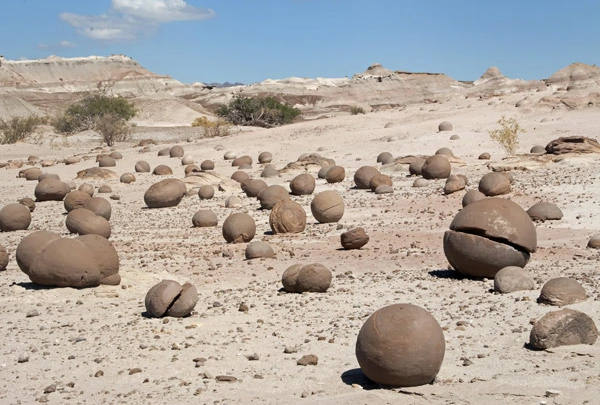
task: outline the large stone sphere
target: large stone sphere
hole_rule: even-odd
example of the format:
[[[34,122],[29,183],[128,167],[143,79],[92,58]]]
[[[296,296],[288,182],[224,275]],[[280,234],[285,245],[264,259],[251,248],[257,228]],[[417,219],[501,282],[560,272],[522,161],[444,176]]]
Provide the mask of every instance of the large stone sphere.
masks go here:
[[[0,230],[3,232],[8,232],[28,229],[32,219],[30,210],[25,205],[18,203],[9,203],[0,210]]]
[[[166,179],[152,185],[144,194],[144,201],[149,208],[160,208],[177,206],[186,194],[187,190],[186,185],[180,180],[170,178],[172,179]]]
[[[69,212],[76,208],[80,208],[84,207],[84,202],[92,198],[87,192],[78,190],[73,190],[66,195],[63,201],[64,207],[67,212]]]
[[[247,246],[245,250],[245,256],[247,260],[258,258],[272,258],[276,255],[274,251],[270,244],[264,241],[251,241]]]
[[[199,298],[197,290],[192,284],[187,283],[182,286],[178,282],[171,280],[162,280],[161,282],[153,286],[147,293],[145,297],[145,306],[147,314],[152,317],[161,317],[165,316],[180,317],[188,316],[193,310]]]
[[[103,156],[99,157],[97,161],[98,161],[99,167],[112,167],[116,166],[116,160],[113,158],[109,156]]]
[[[358,362],[363,372],[371,380],[382,385],[408,387],[422,385],[432,382],[440,370],[445,355],[445,341],[442,329],[433,316],[427,311],[416,305],[402,303],[386,306],[376,311],[367,319],[360,330],[357,338],[355,351]]]
[[[444,179],[450,176],[451,170],[451,165],[448,159],[443,155],[438,154],[428,157],[425,161],[421,169],[421,175],[426,179]]]
[[[267,183],[263,180],[259,179],[254,179],[250,178],[242,183],[241,184],[242,189],[248,197],[257,197],[259,193],[268,187]]]
[[[88,194],[89,194],[90,197],[93,197],[95,190],[93,185],[89,183],[83,183],[79,186],[78,191],[82,191]]]
[[[6,249],[3,245],[0,245],[0,271],[2,271],[6,270],[6,268],[9,262],[9,255]]]
[[[111,234],[111,228],[109,222],[104,217],[97,215],[92,211],[85,208],[77,208],[71,211],[70,211],[65,220],[65,224],[69,232],[81,235],[96,234],[108,239]]]
[[[134,170],[135,168],[135,172],[142,173],[149,173],[151,170],[151,168],[148,162],[144,161],[138,161],[135,165]]]
[[[120,182],[126,184],[130,184],[136,181],[136,178],[134,174],[129,172],[125,173],[120,176]]]
[[[473,202],[462,209],[455,217],[450,225],[450,230],[445,232],[443,245],[445,254],[449,262],[456,271],[467,276],[479,278],[493,278],[500,269],[510,266],[524,267],[537,247],[537,239],[535,227],[529,216],[518,204],[502,198],[492,197]]]
[[[266,164],[262,171],[260,175],[260,177],[265,178],[275,178],[280,176],[279,172],[274,165],[270,164]]]
[[[272,155],[270,152],[264,151],[259,154],[258,159],[259,163],[262,164],[271,163],[272,159]]]
[[[453,126],[450,122],[446,121],[442,121],[438,126],[438,130],[441,132],[446,131],[451,131],[453,130]]]
[[[205,185],[200,186],[198,190],[198,195],[199,199],[204,200],[211,199],[213,198],[215,194],[215,190],[213,186],[209,184],[205,184]]]
[[[246,180],[250,179],[250,177],[248,173],[241,170],[237,170],[239,171],[235,171],[231,176],[231,180],[232,179],[236,181],[241,184],[245,182]]]
[[[95,259],[92,251],[80,240],[67,238],[61,238],[53,240],[49,243],[37,254],[32,263],[28,274],[31,281],[40,285],[78,288],[98,286],[100,283],[101,275],[98,263]]]
[[[33,261],[37,255],[48,243],[61,237],[60,235],[54,232],[42,230],[33,232],[23,238],[17,247],[15,255],[18,266],[25,274],[29,275],[29,270]]]
[[[269,224],[272,230],[275,234],[282,233],[299,233],[304,231],[306,226],[306,213],[304,209],[301,205],[290,199],[283,200],[274,205],[269,217]]]
[[[51,177],[47,177],[39,182],[36,186],[34,192],[35,196],[38,201],[62,201],[65,197],[71,190],[70,185],[56,178]]]
[[[506,194],[511,191],[511,186],[509,177],[502,172],[491,172],[484,175],[480,180],[478,188],[480,192],[487,196],[496,196]]]
[[[112,212],[112,208],[111,204],[107,199],[100,197],[93,197],[83,202],[83,207],[94,212],[95,214],[105,218],[106,220],[110,220]]]
[[[393,155],[389,152],[381,152],[377,157],[377,163],[386,164],[388,164],[394,162],[395,159]]]
[[[374,167],[370,166],[362,166],[355,172],[354,177],[354,181],[356,188],[361,189],[369,189],[370,180],[374,176],[380,173],[378,169]]]
[[[273,208],[279,201],[286,200],[290,199],[289,193],[287,189],[280,185],[271,185],[266,188],[259,193],[257,197],[260,203],[261,208],[269,210]]]
[[[256,225],[254,219],[249,215],[245,213],[232,213],[225,220],[222,227],[222,233],[225,240],[229,243],[238,243],[249,242],[254,238],[256,231]]]
[[[99,266],[100,275],[100,279],[99,283],[102,285],[116,285],[120,284],[121,278],[118,272],[119,272],[120,263],[117,251],[111,242],[107,239],[99,235],[93,234],[79,236],[75,239],[80,241],[85,244],[92,253]]]
[[[161,175],[159,176],[166,175],[172,175],[173,173],[172,169],[168,166],[164,165],[161,164],[161,165],[156,166],[152,174],[155,175]]]
[[[236,158],[232,161],[232,167],[248,166],[252,166],[253,161],[251,157],[247,155],[245,155],[240,157]]]
[[[587,293],[581,284],[576,279],[565,277],[559,277],[551,279],[545,283],[540,292],[537,302],[549,305],[559,306],[563,306],[585,301],[587,298]]]
[[[218,225],[218,219],[216,215],[213,211],[206,209],[201,209],[194,214],[192,218],[192,223],[194,227],[213,227]]]
[[[342,182],[345,178],[345,171],[344,167],[337,165],[336,166],[330,167],[327,172],[325,176],[325,180],[329,183],[333,184],[334,183],[338,183]]]
[[[181,158],[185,155],[183,147],[182,147],[179,145],[173,145],[169,150],[169,156],[175,158]]]
[[[341,196],[335,190],[327,190],[315,195],[311,203],[311,212],[316,220],[321,223],[327,223],[338,222],[343,217],[344,211],[344,202]]]
[[[385,174],[380,173],[372,177],[369,183],[369,188],[373,191],[375,191],[378,187],[382,185],[386,185],[392,187],[393,183],[391,177]]]
[[[213,161],[211,160],[205,160],[201,162],[200,169],[203,171],[208,171],[213,170],[215,169],[215,165]]]
[[[309,265],[296,264],[289,267],[285,270],[282,276],[282,283],[285,290],[291,293],[316,292],[326,292],[329,287],[330,287],[332,279],[332,273],[327,267],[319,263],[307,264]]]
[[[465,207],[470,204],[476,201],[478,201],[486,198],[485,194],[484,194],[477,190],[468,190],[463,197],[462,202],[461,202],[463,207]]]
[[[369,237],[365,232],[364,228],[360,227],[356,227],[341,234],[340,239],[342,247],[347,250],[359,249],[368,243]]]
[[[316,186],[316,182],[314,177],[308,173],[302,173],[293,178],[290,183],[290,189],[292,194],[297,196],[304,195],[309,195],[313,193]]]

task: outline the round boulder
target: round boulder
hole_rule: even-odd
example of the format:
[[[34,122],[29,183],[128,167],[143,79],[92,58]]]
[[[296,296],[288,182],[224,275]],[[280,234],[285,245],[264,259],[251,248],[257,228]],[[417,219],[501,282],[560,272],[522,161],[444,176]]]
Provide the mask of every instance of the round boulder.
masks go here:
[[[373,191],[375,191],[379,186],[386,185],[390,187],[392,187],[393,183],[391,177],[385,174],[379,173],[372,177],[369,183],[369,188]]]
[[[112,167],[116,166],[116,160],[113,158],[109,156],[103,156],[98,159],[99,168],[100,167]]]
[[[329,167],[325,175],[325,179],[327,182],[332,184],[342,182],[345,178],[345,171],[344,167],[335,165],[337,166],[335,166]]]
[[[194,227],[213,227],[218,225],[218,219],[216,215],[213,211],[206,209],[201,209],[194,214],[192,218],[192,223]]]
[[[134,174],[129,172],[128,173],[124,173],[124,174],[120,176],[120,182],[126,184],[130,184],[136,181],[136,178]]]
[[[418,306],[404,303],[388,305],[376,311],[365,321],[358,334],[355,351],[358,362],[364,374],[372,381],[389,386],[412,387],[431,383],[439,372],[444,358],[445,350],[445,341],[443,331],[439,324],[429,312]]]
[[[302,265],[297,264],[291,266],[286,269],[282,276],[282,283],[285,290],[292,293],[315,292],[326,292],[329,287],[330,287],[332,279],[332,273],[327,267],[319,263],[312,263],[314,264]]]
[[[280,185],[271,185],[266,188],[259,193],[257,197],[260,203],[261,209],[265,209],[269,210],[273,208],[279,201],[286,200],[290,199],[288,190],[284,187]]]
[[[231,175],[231,179],[235,180],[236,181],[241,184],[250,178],[249,174],[246,172],[239,170],[237,171],[236,171]]]
[[[241,182],[241,187],[247,197],[257,197],[262,191],[268,187],[267,183],[263,180],[259,179],[254,179],[250,178],[242,183]]]
[[[215,191],[213,186],[209,184],[205,184],[205,185],[200,186],[198,190],[198,195],[199,199],[204,200],[211,199],[214,197]]]
[[[541,290],[540,295],[537,300],[538,303],[556,306],[564,306],[587,300],[587,295],[585,290],[577,280],[565,277],[559,277],[550,280],[545,283]]]
[[[275,254],[272,247],[267,242],[261,241],[251,241],[247,246],[245,250],[245,256],[247,260],[258,258],[274,258]]]
[[[106,185],[101,185],[98,189],[98,193],[103,194],[107,194],[112,192],[112,188],[110,186]]]
[[[154,175],[161,175],[159,176],[166,175],[172,175],[173,173],[172,169],[168,166],[164,165],[159,165],[155,167],[152,173]]]
[[[0,271],[5,271],[7,266],[9,262],[9,255],[6,249],[3,245],[0,245]]]
[[[511,191],[511,187],[510,180],[504,173],[500,172],[491,172],[484,175],[480,180],[478,188],[480,192],[487,196],[496,196],[506,194]]]
[[[175,179],[166,179],[154,184],[144,193],[144,201],[149,208],[161,208],[177,206],[183,198],[187,191],[186,185],[181,180]]]
[[[381,152],[377,157],[377,163],[386,164],[388,164],[394,162],[395,159],[393,155],[389,152]]]
[[[81,235],[96,234],[108,239],[111,234],[111,228],[109,222],[104,217],[97,215],[92,211],[85,208],[76,208],[69,212],[65,220],[65,224],[69,232]]]
[[[256,231],[256,225],[254,219],[249,215],[245,213],[232,213],[225,220],[222,227],[222,234],[227,243],[238,243],[249,242],[254,238]]]
[[[48,243],[61,237],[60,235],[54,232],[42,230],[43,231],[35,231],[24,237],[18,245],[15,254],[17,263],[19,267],[25,274],[29,275],[29,270],[36,256]]]
[[[89,194],[84,191],[77,190],[73,190],[68,193],[65,197],[63,202],[65,210],[67,211],[67,213],[77,208],[83,208],[86,201],[92,198]]]
[[[36,185],[34,193],[37,200],[40,201],[63,201],[64,197],[72,190],[69,184],[61,181],[56,178],[48,177],[41,181]]]
[[[180,145],[173,145],[169,150],[169,156],[173,158],[181,158],[185,155],[184,150]]]
[[[535,221],[559,220],[563,217],[563,213],[555,204],[543,201],[542,201],[535,204],[527,210],[527,212],[531,219]]]
[[[36,206],[34,200],[28,197],[26,197],[19,199],[18,202],[28,208],[30,212],[33,212],[35,210]]]
[[[588,241],[587,247],[595,249],[600,249],[600,234],[594,234],[596,235],[592,235]]]
[[[194,157],[191,155],[186,155],[182,157],[181,160],[182,165],[190,165],[195,163]]]
[[[523,268],[515,266],[508,266],[498,271],[494,278],[494,291],[504,294],[505,293],[509,293],[517,291],[530,290],[535,289],[535,282],[532,276],[523,269]]]
[[[145,306],[147,314],[151,317],[155,317],[159,318],[164,316],[183,317],[190,315],[199,299],[197,290],[191,283],[186,283],[182,286],[178,282],[171,280],[162,280],[161,282],[153,286],[147,293],[145,297]]]
[[[532,348],[542,350],[560,346],[585,344],[592,345],[595,343],[598,337],[598,330],[592,318],[586,314],[576,310],[566,308],[558,311],[548,313],[535,322],[530,334],[529,343]]]
[[[269,224],[272,230],[275,234],[284,233],[299,233],[304,231],[306,226],[306,213],[304,209],[301,205],[290,199],[286,199],[278,202],[273,207],[269,217]]]
[[[149,173],[151,170],[151,168],[148,162],[144,161],[138,161],[135,165],[135,172],[142,173]]]
[[[487,160],[491,159],[491,157],[490,153],[486,152],[482,152],[478,157],[479,160]]]
[[[421,157],[416,157],[410,162],[409,167],[409,173],[412,175],[416,176],[420,176],[422,173],[422,168],[424,164],[426,159],[420,158]]]
[[[317,177],[320,179],[326,179],[326,178],[328,171],[334,166],[324,166],[320,168],[317,174]]]
[[[215,166],[214,162],[211,160],[205,160],[201,162],[200,169],[203,171],[209,171],[214,170]]]
[[[452,150],[447,147],[441,147],[443,148],[439,148],[435,153],[437,155],[443,155],[449,157],[454,157]]]
[[[463,208],[472,203],[486,198],[485,194],[482,193],[478,190],[469,190],[464,195],[462,200],[462,204]]]
[[[89,183],[83,183],[79,186],[78,190],[86,193],[89,194],[90,197],[93,197],[95,190],[93,185]]]
[[[421,168],[421,175],[426,179],[443,179],[448,178],[451,172],[451,165],[448,159],[443,155],[437,154],[427,158],[423,164]]]
[[[443,121],[445,122],[441,122],[438,126],[438,131],[441,132],[448,131],[452,131],[453,129],[453,125],[449,122],[447,121]]]
[[[279,171],[271,164],[267,164],[263,169],[260,175],[260,177],[267,178],[274,178],[279,177]]]
[[[85,200],[83,204],[83,208],[87,209],[95,213],[95,214],[104,218],[107,220],[110,220],[112,212],[112,207],[109,201],[104,198],[100,197],[92,197],[92,198]]]
[[[344,211],[344,202],[341,196],[335,190],[327,190],[315,195],[311,203],[311,211],[314,218],[321,223],[327,223],[338,222],[343,217]]]
[[[463,190],[466,186],[464,179],[464,178],[461,177],[456,175],[450,175],[447,179],[443,190],[446,195],[454,193]]]
[[[354,181],[356,188],[361,189],[369,189],[369,186],[371,178],[380,173],[378,169],[374,167],[370,166],[362,166],[355,172],[354,177]]]
[[[357,249],[361,248],[368,243],[369,237],[365,231],[362,227],[357,227],[340,234],[341,243],[342,247],[347,250]]]
[[[224,154],[224,160],[233,160],[237,158],[237,154],[235,152],[231,151],[226,151]]]
[[[116,250],[109,240],[99,235],[93,234],[89,234],[74,238],[85,244],[92,253],[99,267],[100,275],[100,279],[99,284],[104,285],[116,285],[120,284],[121,278],[118,272],[120,264],[118,255]]]
[[[0,210],[0,231],[4,232],[8,232],[28,229],[32,219],[30,209],[19,203],[9,203]]]
[[[303,195],[309,195],[313,193],[316,186],[316,182],[314,177],[308,173],[303,173],[296,176],[291,180],[290,185],[291,194],[298,196]]]
[[[251,166],[253,162],[252,158],[247,155],[246,155],[236,158],[232,161],[232,166],[234,167],[247,166]]]
[[[258,159],[259,163],[262,164],[271,163],[272,159],[272,155],[270,152],[264,151],[259,154]]]
[[[546,154],[546,149],[544,146],[540,145],[535,145],[530,149],[530,153],[533,154]]]
[[[487,198],[472,203],[463,208],[455,217],[450,225],[450,230],[445,232],[443,242],[444,252],[449,262],[456,271],[466,276],[481,278],[493,278],[500,269],[510,266],[524,267],[537,247],[537,238],[535,226],[525,211],[517,204],[512,201],[501,198]]]

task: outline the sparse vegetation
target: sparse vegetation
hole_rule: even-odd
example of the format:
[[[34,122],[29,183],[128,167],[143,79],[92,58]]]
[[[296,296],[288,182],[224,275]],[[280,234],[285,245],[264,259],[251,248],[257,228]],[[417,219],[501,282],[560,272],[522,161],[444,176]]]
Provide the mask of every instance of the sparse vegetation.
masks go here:
[[[247,97],[238,95],[227,105],[221,106],[216,112],[218,116],[222,117],[234,125],[269,127],[273,127],[293,122],[301,114],[300,110],[289,105],[281,103],[273,97]]]
[[[203,116],[195,119],[192,123],[192,127],[201,127],[204,129],[206,137],[222,137],[226,136],[230,134],[231,124],[223,119],[219,119],[215,121],[212,121],[207,118]]]
[[[0,119],[0,144],[13,144],[19,141],[25,140],[29,136],[36,130],[37,126],[46,122],[44,118],[33,115],[28,117],[13,117],[7,120]]]
[[[503,116],[496,122],[500,125],[500,129],[493,130],[488,133],[491,139],[499,143],[501,146],[509,156],[515,155],[517,147],[519,143],[519,135],[527,131],[521,127],[515,118],[507,118]]]
[[[350,111],[352,115],[365,114],[365,111],[363,107],[357,106],[352,106],[350,109]]]
[[[104,142],[109,146],[113,146],[115,142],[123,142],[128,140],[131,133],[131,129],[126,120],[116,113],[109,112],[95,118],[94,128],[101,136]]]
[[[95,93],[88,96],[76,103],[69,106],[65,113],[54,120],[53,125],[56,131],[60,133],[72,134],[86,130],[95,130],[97,124],[102,121],[102,117],[106,115],[110,115],[109,121],[114,124],[114,122],[117,118],[123,121],[120,125],[125,123],[135,116],[136,111],[133,103],[120,96],[111,96],[101,93]]]

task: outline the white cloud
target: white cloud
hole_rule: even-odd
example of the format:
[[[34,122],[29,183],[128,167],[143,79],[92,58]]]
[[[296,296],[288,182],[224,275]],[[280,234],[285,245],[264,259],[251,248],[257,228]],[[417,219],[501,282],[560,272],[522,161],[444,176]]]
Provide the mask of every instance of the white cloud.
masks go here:
[[[124,41],[133,41],[141,37],[150,35],[155,32],[159,24],[168,22],[190,20],[201,20],[212,18],[215,14],[212,10],[200,8],[189,5],[183,0],[112,0],[111,8],[105,14],[88,16],[64,12],[59,15],[60,19],[75,28],[77,33],[92,39],[111,42]]]
[[[63,48],[75,48],[76,46],[76,44],[70,41],[69,41],[64,40],[60,41],[58,45]]]
[[[37,49],[42,50],[58,49],[63,48],[75,48],[76,44],[70,41],[65,40],[59,41],[61,42],[50,44],[44,43],[40,43],[37,45]]]

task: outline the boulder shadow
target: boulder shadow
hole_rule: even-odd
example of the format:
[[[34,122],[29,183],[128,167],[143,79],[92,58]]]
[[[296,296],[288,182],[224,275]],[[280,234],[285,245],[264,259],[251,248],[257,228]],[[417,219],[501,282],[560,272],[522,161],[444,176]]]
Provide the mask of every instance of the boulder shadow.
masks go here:
[[[440,269],[438,270],[432,270],[427,273],[431,276],[442,279],[455,279],[460,280],[466,278],[455,270],[444,269]]]
[[[56,286],[51,286],[41,285],[36,283],[30,282],[20,282],[18,283],[14,283],[11,285],[17,285],[27,290],[48,290],[57,288],[61,288]]]
[[[341,378],[342,382],[346,384],[351,386],[355,384],[361,386],[363,389],[368,390],[378,389],[382,388],[379,384],[375,383],[367,378],[360,368],[356,368],[345,371],[341,374]]]

